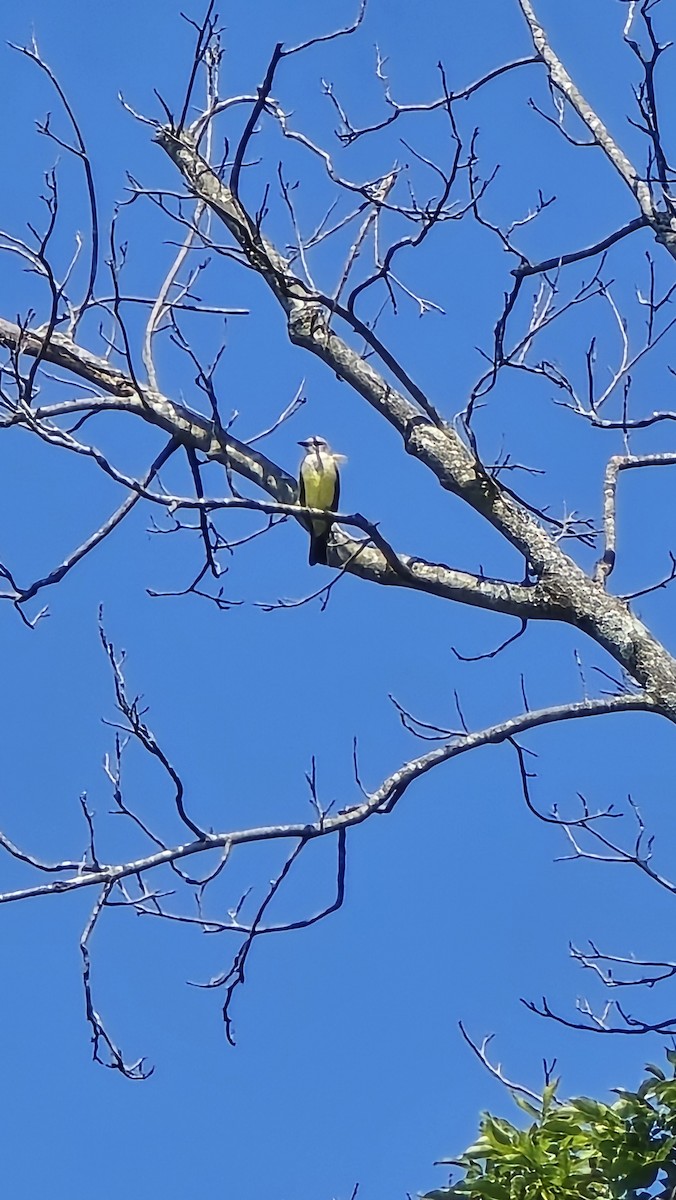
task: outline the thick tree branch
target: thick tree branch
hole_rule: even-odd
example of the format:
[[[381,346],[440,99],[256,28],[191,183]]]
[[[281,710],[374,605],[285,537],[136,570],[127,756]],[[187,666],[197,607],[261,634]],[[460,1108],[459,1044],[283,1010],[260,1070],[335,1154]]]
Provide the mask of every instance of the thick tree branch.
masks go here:
[[[553,608],[566,613],[562,618],[586,632],[604,647],[641,685],[657,696],[672,719],[676,717],[676,663],[621,601],[609,596],[568,557],[535,518],[492,478],[450,425],[427,420],[414,403],[396,390],[342,338],[331,329],[324,297],[312,295],[305,284],[294,275],[289,265],[186,137],[179,138],[170,129],[160,128],[155,138],[175,163],[193,194],[205,200],[226,226],[251,265],[265,281],[286,313],[289,339],[319,357],[400,432],[405,450],[427,466],[445,489],[461,497],[492,524],[525,557]]]
[[[552,85],[562,93],[591,133],[593,139],[625,182],[634,196],[644,220],[653,230],[657,241],[665,247],[672,257],[676,259],[676,219],[672,215],[673,207],[668,192],[664,191],[664,195],[667,211],[659,210],[654,202],[649,182],[639,175],[632,163],[608,130],[596,112],[579,91],[565,67],[551,46],[544,29],[537,19],[531,0],[517,0],[528,25],[534,45],[546,65]],[[656,122],[645,130],[654,142],[659,137]],[[664,172],[665,167],[661,146],[658,156]]]
[[[596,566],[595,577],[599,582],[604,583],[613,571],[616,559],[616,494],[619,475],[620,471],[653,466],[676,466],[676,453],[659,453],[642,455],[616,455],[610,458],[607,464],[604,482],[604,535],[605,547],[603,555]]]
[[[224,507],[256,508],[265,513],[296,515],[297,481],[271,460],[215,425],[212,420],[147,387],[138,392],[127,374],[57,333],[45,348],[38,332],[23,332],[19,326],[0,318],[0,345],[32,355],[41,355],[47,360],[105,390],[109,397],[85,397],[14,413],[0,420],[0,427],[23,423],[38,429],[47,423],[79,412],[119,410],[130,412],[170,433],[176,441],[194,449],[258,486],[274,498],[274,504],[237,498],[218,502]],[[329,562],[365,580],[388,586],[407,586],[444,598],[520,617],[565,619],[564,609],[553,604],[541,588],[476,576],[439,564],[429,563],[415,556],[399,554],[401,569],[395,569],[377,545],[363,549],[362,544],[344,535],[331,547]],[[113,478],[143,496],[144,486],[112,469],[100,453],[74,442],[71,447],[80,453],[88,451]],[[53,425],[53,439],[66,447],[68,436]],[[172,499],[159,495],[151,498],[168,506]],[[203,505],[185,500],[198,508]]]
[[[639,177],[632,163],[621,149],[597,114],[578,89],[561,61],[551,47],[545,31],[538,20],[530,0],[517,0],[529,28],[534,45],[546,65],[552,84],[564,95],[588,129],[597,145],[601,148],[632,192],[646,221],[653,225],[655,217],[655,210],[648,184]]]

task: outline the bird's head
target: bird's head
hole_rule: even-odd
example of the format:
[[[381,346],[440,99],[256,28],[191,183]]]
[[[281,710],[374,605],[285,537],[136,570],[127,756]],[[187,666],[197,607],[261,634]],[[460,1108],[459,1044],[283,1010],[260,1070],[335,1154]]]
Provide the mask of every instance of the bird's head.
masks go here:
[[[298,442],[299,446],[306,450],[307,455],[316,455],[319,462],[321,456],[330,457],[335,465],[344,463],[348,460],[345,455],[339,454],[333,451],[326,439],[317,435],[314,435]]]

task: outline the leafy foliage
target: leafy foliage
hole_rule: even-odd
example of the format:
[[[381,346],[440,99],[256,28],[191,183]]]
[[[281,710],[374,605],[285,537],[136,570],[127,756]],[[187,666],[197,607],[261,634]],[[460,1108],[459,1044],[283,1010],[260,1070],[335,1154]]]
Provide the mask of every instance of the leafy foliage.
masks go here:
[[[423,1200],[451,1200],[462,1197],[491,1200],[655,1200],[676,1198],[676,1051],[668,1051],[666,1057],[673,1070],[670,1078],[657,1066],[647,1065],[647,1076],[635,1093],[616,1088],[617,1100],[610,1104],[582,1097],[560,1102],[556,1096],[559,1080],[548,1083],[536,1105],[513,1091],[514,1102],[533,1119],[527,1130],[487,1113],[481,1118],[479,1138],[456,1160],[443,1160],[461,1168],[465,1175],[460,1181],[428,1193]]]

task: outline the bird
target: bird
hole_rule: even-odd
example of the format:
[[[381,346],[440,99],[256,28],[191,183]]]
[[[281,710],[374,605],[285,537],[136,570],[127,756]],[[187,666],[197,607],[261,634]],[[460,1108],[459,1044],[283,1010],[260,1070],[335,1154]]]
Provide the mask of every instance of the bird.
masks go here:
[[[306,452],[299,467],[299,502],[302,506],[335,512],[338,508],[340,491],[339,463],[346,461],[345,456],[334,453],[325,438],[314,435],[298,443]],[[327,546],[332,523],[316,519],[308,519],[306,525],[310,533],[309,565],[327,564]]]

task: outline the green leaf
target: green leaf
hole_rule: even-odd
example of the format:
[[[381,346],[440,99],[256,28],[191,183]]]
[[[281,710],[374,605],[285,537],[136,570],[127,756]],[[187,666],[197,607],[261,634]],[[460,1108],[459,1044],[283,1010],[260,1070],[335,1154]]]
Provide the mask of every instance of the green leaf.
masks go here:
[[[653,1064],[646,1064],[645,1068],[648,1073],[656,1078],[661,1081],[665,1081],[666,1077],[665,1073],[660,1068]]]
[[[522,1096],[517,1093],[513,1093],[513,1098],[518,1107],[524,1111],[534,1119],[538,1121],[542,1119],[542,1111],[537,1109]]]
[[[484,1123],[484,1136],[488,1138],[495,1144],[499,1146],[507,1146],[512,1145],[516,1129],[507,1122],[496,1119],[489,1116]]]
[[[659,1164],[652,1163],[640,1167],[625,1176],[623,1182],[628,1190],[634,1190],[640,1188],[649,1188],[654,1182],[659,1172],[660,1168]]]
[[[550,1107],[555,1098],[560,1081],[558,1078],[553,1080],[543,1088],[542,1097],[542,1106],[545,1113]]]
[[[462,1159],[481,1159],[485,1158],[491,1154],[493,1147],[485,1138],[481,1137],[462,1154]]]
[[[570,1102],[572,1106],[592,1120],[597,1121],[606,1119],[610,1109],[608,1106],[586,1097],[578,1097]]]
[[[659,1066],[648,1064],[645,1077],[636,1090],[615,1089],[619,1098],[612,1105],[584,1096],[553,1105],[558,1081],[544,1085],[540,1110],[517,1093],[511,1096],[517,1108],[526,1114],[531,1124],[525,1129],[487,1113],[482,1115],[479,1139],[454,1161],[465,1172],[462,1180],[450,1187],[427,1194],[424,1200],[554,1200],[652,1200],[651,1193],[658,1181],[672,1188],[676,1183],[676,1076],[668,1080]],[[667,1052],[667,1060],[676,1067],[676,1051]]]

